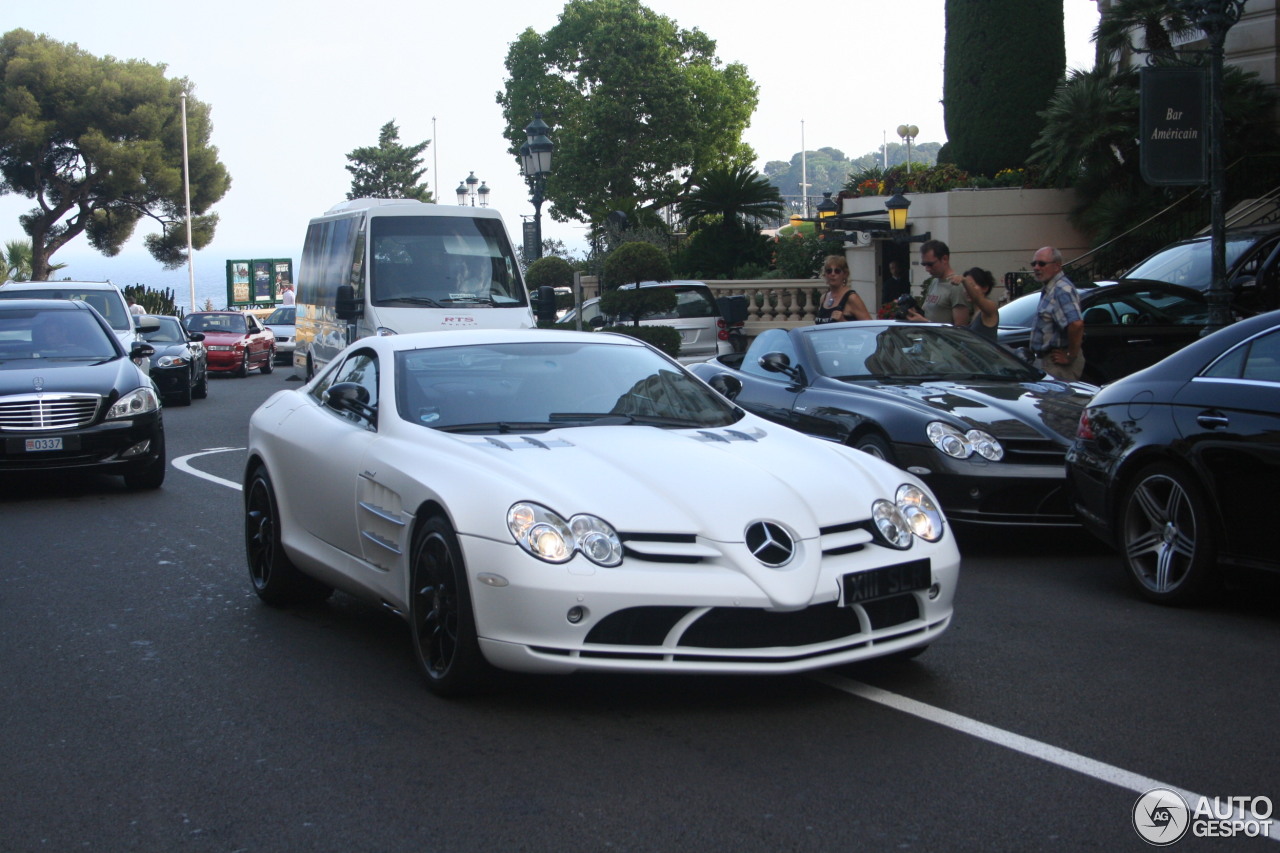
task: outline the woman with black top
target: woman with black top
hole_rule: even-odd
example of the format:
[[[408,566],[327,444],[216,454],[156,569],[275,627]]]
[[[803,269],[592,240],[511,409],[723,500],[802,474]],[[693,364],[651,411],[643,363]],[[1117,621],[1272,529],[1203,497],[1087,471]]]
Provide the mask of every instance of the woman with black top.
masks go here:
[[[977,267],[965,271],[962,283],[966,293],[975,310],[975,315],[969,325],[969,329],[993,343],[998,343],[999,312],[997,303],[989,296],[995,285],[993,273]]]
[[[838,255],[828,255],[824,261],[823,274],[829,289],[816,312],[815,324],[821,324],[853,320],[870,320],[870,315],[862,299],[849,286],[849,269],[845,257]]]

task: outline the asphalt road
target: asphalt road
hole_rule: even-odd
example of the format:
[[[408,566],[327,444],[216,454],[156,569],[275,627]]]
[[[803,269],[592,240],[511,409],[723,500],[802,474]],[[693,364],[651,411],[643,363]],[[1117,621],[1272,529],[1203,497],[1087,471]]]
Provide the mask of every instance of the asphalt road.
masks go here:
[[[113,477],[0,478],[0,851],[508,851],[1145,850],[1132,824],[1134,802],[1148,788],[1165,786],[1212,797],[1280,797],[1275,743],[1280,667],[1280,589],[1266,579],[1245,579],[1208,607],[1178,611],[1149,605],[1130,594],[1116,558],[1082,533],[979,532],[961,537],[965,560],[954,628],[915,662],[848,667],[815,677],[747,678],[517,677],[491,693],[458,702],[427,693],[414,667],[406,626],[396,617],[340,594],[318,607],[275,610],[260,604],[249,588],[242,552],[239,481],[249,412],[271,392],[296,386],[281,372],[212,381],[209,399],[165,412],[171,468],[162,490],[131,494]],[[1189,837],[1171,849],[1280,850],[1263,839]]]

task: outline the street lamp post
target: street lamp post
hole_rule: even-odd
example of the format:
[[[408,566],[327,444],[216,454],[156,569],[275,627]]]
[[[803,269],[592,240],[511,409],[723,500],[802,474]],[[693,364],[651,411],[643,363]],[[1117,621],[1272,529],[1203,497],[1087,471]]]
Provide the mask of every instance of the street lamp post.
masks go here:
[[[520,149],[523,173],[531,187],[531,199],[535,209],[534,226],[535,236],[534,257],[529,260],[535,260],[542,257],[541,207],[544,200],[546,178],[550,173],[554,145],[547,133],[550,129],[537,110],[533,120],[524,128],[527,138],[526,142]]]
[[[912,170],[911,147],[913,139],[917,136],[919,131],[918,127],[914,125],[902,124],[897,127],[897,134],[903,139],[907,149],[907,170],[910,175]]]
[[[460,183],[456,191],[457,203],[461,206],[477,206],[477,199],[479,207],[487,207],[490,189],[476,177],[473,171]]]
[[[1246,0],[1177,0],[1174,5],[1180,8],[1190,22],[1199,27],[1208,38],[1210,49],[1210,168],[1212,281],[1208,292],[1209,322],[1206,333],[1231,324],[1230,297],[1226,280],[1225,223],[1225,174],[1223,88],[1224,45],[1227,32],[1241,17]]]

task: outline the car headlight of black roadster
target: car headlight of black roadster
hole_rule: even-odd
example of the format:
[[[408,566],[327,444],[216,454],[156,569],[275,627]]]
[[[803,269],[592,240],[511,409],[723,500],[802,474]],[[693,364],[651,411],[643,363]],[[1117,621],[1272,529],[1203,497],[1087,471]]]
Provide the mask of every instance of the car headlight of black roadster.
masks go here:
[[[566,520],[550,509],[532,502],[518,502],[510,508],[507,515],[508,528],[515,541],[526,551],[539,559],[553,563],[564,563],[571,559],[575,552],[581,552],[588,560],[605,567],[618,566],[622,560],[622,545],[616,531],[608,522],[590,514],[577,514]]]
[[[990,461],[1000,461],[1003,457],[1003,447],[993,435],[981,430],[973,429],[963,432],[954,426],[944,422],[935,421],[928,424],[926,431],[927,437],[934,446],[947,455],[960,459],[967,458],[975,453]]]
[[[893,502],[883,499],[875,501],[872,508],[872,519],[878,532],[885,542],[892,547],[904,550],[910,548],[915,536],[930,542],[937,542],[943,534],[943,517],[930,495],[916,485],[904,484],[898,488]]]

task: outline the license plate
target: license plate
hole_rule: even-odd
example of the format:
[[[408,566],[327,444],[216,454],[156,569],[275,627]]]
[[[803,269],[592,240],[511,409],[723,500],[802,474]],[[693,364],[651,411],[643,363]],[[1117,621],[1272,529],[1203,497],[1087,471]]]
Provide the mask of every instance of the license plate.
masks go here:
[[[841,578],[841,606],[847,606],[909,592],[927,590],[931,584],[931,570],[929,559],[921,559],[906,563],[845,575]]]
[[[25,448],[26,452],[58,451],[63,449],[63,441],[62,437],[48,437],[46,438],[31,438],[25,440]]]

